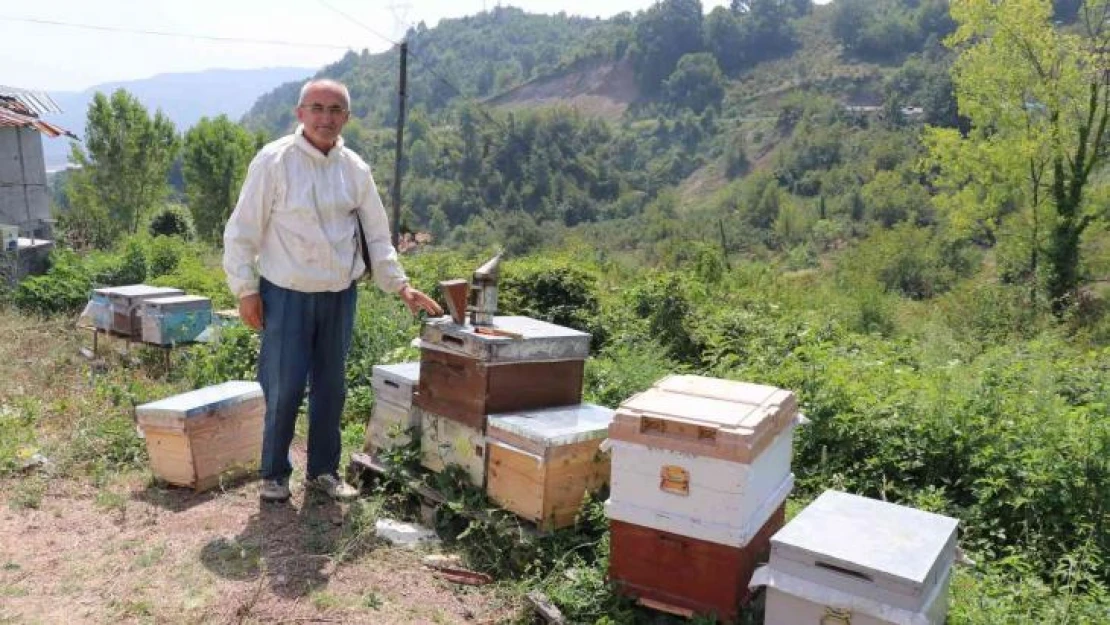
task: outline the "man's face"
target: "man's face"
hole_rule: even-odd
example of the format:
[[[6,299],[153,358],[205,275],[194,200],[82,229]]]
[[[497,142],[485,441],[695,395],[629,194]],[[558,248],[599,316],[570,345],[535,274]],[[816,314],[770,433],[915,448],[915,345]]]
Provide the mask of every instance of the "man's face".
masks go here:
[[[305,95],[304,101],[296,110],[297,117],[304,127],[304,136],[316,147],[325,151],[334,146],[349,116],[342,93],[333,87],[323,85],[311,87]]]

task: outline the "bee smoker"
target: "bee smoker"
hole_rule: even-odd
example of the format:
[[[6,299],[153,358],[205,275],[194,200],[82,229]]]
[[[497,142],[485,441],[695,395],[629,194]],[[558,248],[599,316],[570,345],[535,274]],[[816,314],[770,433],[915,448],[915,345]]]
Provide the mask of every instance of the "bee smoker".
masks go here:
[[[497,311],[498,291],[497,286],[501,254],[498,254],[476,270],[471,281],[467,310],[470,314],[470,321],[472,326],[494,326],[494,317]]]

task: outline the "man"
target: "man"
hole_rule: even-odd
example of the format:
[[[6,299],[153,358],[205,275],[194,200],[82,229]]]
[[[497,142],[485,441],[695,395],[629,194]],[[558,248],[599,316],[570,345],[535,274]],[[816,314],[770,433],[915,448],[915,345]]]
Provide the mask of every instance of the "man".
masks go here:
[[[385,292],[396,292],[414,315],[420,308],[434,315],[443,314],[436,302],[409,285],[391,242],[387,218],[368,165],[344,145],[340,133],[349,118],[350,98],[346,86],[331,80],[313,80],[304,85],[295,111],[300,124],[293,134],[266,145],[252,161],[236,207],[225,228],[223,264],[231,290],[238,298],[241,321],[263,334],[258,366],[266,407],[261,473],[263,480],[260,496],[265,501],[286,501],[290,496],[288,480],[292,470],[289,455],[296,417],[309,382],[309,415],[307,483],[338,499],[350,499],[358,493],[337,475],[341,452],[340,421],[346,396],[345,367],[351,340],[356,303],[355,280],[366,271],[360,250],[358,223],[362,224],[376,284]]]

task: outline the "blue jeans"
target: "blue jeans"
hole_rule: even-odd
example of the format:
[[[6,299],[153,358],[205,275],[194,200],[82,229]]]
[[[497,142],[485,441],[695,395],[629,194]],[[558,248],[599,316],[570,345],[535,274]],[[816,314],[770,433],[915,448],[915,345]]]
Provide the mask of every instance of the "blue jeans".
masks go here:
[[[341,435],[340,424],[346,396],[345,366],[352,336],[357,294],[354,284],[342,292],[303,293],[279,287],[263,278],[260,283],[263,317],[258,373],[266,408],[260,475],[265,479],[287,480],[293,469],[289,460],[289,450],[294,434],[297,415],[309,383],[309,417],[307,477],[311,479],[324,474],[337,474],[341,453]]]

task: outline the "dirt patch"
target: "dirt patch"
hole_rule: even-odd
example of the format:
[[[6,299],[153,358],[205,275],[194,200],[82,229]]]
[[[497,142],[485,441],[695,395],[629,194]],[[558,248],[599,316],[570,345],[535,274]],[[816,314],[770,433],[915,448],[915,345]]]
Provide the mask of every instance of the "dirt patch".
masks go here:
[[[340,505],[296,487],[289,505],[260,504],[255,480],[220,491],[197,495],[188,490],[147,485],[141,475],[128,482],[97,488],[74,480],[50,480],[37,509],[0,508],[0,622],[56,623],[149,622],[204,623],[307,622],[368,623],[499,623],[512,619],[517,610],[508,592],[495,587],[475,588],[452,586],[420,566],[420,553],[390,548],[372,536],[374,510],[366,501]],[[23,477],[0,481],[0,499],[7,502]]]
[[[639,91],[635,83],[631,62],[626,59],[618,63],[605,62],[593,64],[558,76],[539,78],[488,100],[490,105],[511,109],[561,105],[573,108],[584,114],[611,120],[619,119],[631,103],[639,97]]]

